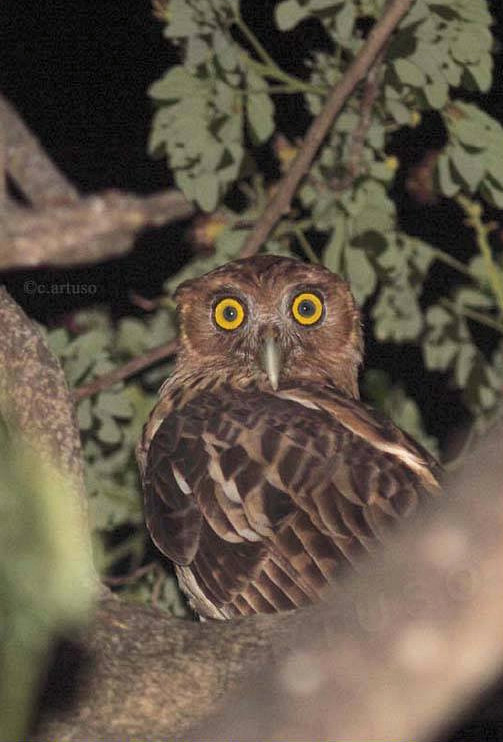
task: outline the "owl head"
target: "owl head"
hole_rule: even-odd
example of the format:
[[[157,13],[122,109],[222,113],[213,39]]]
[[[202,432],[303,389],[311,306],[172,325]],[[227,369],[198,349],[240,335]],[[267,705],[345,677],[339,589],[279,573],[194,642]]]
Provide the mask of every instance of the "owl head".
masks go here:
[[[189,375],[195,372],[218,372],[229,376],[229,381],[245,385],[254,381],[263,388],[275,389],[296,380],[329,381],[353,397],[358,397],[357,369],[361,362],[363,345],[359,310],[346,282],[322,266],[283,257],[264,255],[230,262],[197,279],[186,281],[178,287],[175,295],[179,316],[181,349],[177,361],[176,372]]]

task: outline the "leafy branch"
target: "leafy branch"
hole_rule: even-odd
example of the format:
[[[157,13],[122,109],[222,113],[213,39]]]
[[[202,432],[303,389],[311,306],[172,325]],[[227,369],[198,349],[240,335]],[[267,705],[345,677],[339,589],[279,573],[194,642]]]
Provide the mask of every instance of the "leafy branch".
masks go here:
[[[237,5],[234,17],[234,22],[262,62],[258,62],[248,56],[244,57],[245,63],[254,69],[261,75],[265,77],[270,77],[286,84],[284,89],[278,88],[269,89],[269,92],[289,92],[293,93],[308,92],[313,92],[319,94],[326,95],[328,91],[320,87],[311,85],[303,80],[287,73],[280,68],[269,54],[262,44],[243,19]]]
[[[457,194],[456,200],[463,210],[466,216],[466,223],[475,231],[476,243],[483,258],[486,270],[486,274],[499,308],[499,312],[503,315],[503,273],[494,260],[492,256],[492,252],[488,237],[493,228],[493,225],[485,224],[482,219],[483,210],[479,203],[469,199],[462,194]]]
[[[246,240],[240,252],[241,257],[253,255],[265,241],[279,219],[289,212],[292,199],[302,179],[306,175],[317,152],[335,119],[358,84],[369,71],[381,51],[388,41],[391,34],[410,7],[412,0],[391,0],[381,17],[372,30],[367,40],[342,78],[329,95],[324,106],[309,128],[301,148],[296,158],[278,186],[275,194],[266,207],[259,222]]]

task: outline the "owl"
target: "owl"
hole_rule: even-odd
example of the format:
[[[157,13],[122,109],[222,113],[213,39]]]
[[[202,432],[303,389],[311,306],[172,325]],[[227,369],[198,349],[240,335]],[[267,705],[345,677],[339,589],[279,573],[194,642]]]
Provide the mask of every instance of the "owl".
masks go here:
[[[346,282],[323,267],[283,257],[266,255],[234,261],[179,286],[176,294],[180,331],[180,348],[173,374],[160,389],[160,399],[146,424],[137,450],[143,485],[147,527],[156,546],[174,562],[178,581],[194,610],[203,617],[221,619],[257,613],[290,610],[322,599],[327,588],[366,554],[373,553],[403,519],[409,519],[423,499],[440,494],[437,463],[398,428],[359,401],[358,374],[363,348],[360,312]]]

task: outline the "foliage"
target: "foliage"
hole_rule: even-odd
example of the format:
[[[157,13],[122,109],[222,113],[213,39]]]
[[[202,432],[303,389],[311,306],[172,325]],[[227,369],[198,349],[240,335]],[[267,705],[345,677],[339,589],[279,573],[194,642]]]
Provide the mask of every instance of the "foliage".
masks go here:
[[[466,199],[475,196],[490,206],[503,208],[503,130],[499,123],[472,103],[460,99],[461,94],[488,91],[492,78],[490,15],[485,0],[417,0],[392,38],[375,90],[370,122],[365,126],[362,94],[353,96],[334,125],[298,195],[297,207],[282,219],[273,237],[284,249],[314,255],[304,235],[308,230],[313,244],[322,244],[322,263],[347,277],[359,302],[367,307],[378,342],[421,343],[426,369],[451,372],[453,382],[464,391],[464,400],[477,421],[495,408],[500,384],[499,347],[486,359],[467,317],[490,324],[501,334],[499,316],[503,308],[502,277],[487,244],[487,225],[472,222],[476,235],[473,259],[466,265],[400,229],[391,192],[399,163],[387,154],[394,133],[400,128],[417,126],[426,111],[438,111],[444,123],[447,142],[436,162],[435,175],[437,194],[457,199],[469,221],[474,204]],[[312,115],[318,114],[331,87],[339,80],[364,41],[363,23],[380,15],[385,0],[284,0],[276,5],[275,20],[280,31],[290,31],[309,18],[318,20],[330,52],[313,49],[305,62],[307,79],[299,79],[281,69],[243,20],[237,1],[173,2],[169,5],[165,35],[180,47],[183,61],[150,87],[150,95],[159,104],[152,123],[151,152],[165,152],[178,185],[205,210],[224,209],[229,227],[216,239],[214,253],[185,267],[184,276],[196,275],[236,254],[245,235],[232,227],[238,221],[255,219],[264,201],[264,178],[258,166],[250,167],[256,145],[265,143],[274,133],[274,114],[287,94],[297,94]],[[445,303],[424,307],[423,286],[435,261],[443,261],[460,271],[463,283]],[[198,121],[199,136],[179,124],[179,111]],[[235,211],[233,194],[246,183],[247,204]],[[277,147],[277,133],[274,148],[282,166],[285,148]],[[212,114],[204,118],[198,114],[201,105],[208,105]],[[204,171],[213,173],[213,180],[200,174]],[[232,161],[234,176],[227,178]],[[363,136],[360,152],[356,139]],[[219,136],[223,125],[227,135]]]
[[[9,440],[4,430],[0,428],[0,501],[2,505],[2,517],[0,521],[0,592],[2,596],[2,641],[0,651],[0,706],[2,710],[0,721],[0,738],[5,740],[24,739],[27,732],[26,725],[55,639],[68,635],[83,625],[88,616],[91,604],[91,567],[86,546],[83,539],[83,529],[74,495],[67,484],[32,451],[14,439]]]
[[[458,389],[475,428],[480,431],[494,416],[502,383],[503,275],[493,222],[503,204],[503,127],[475,104],[473,94],[488,92],[492,78],[490,15],[485,0],[416,0],[390,41],[382,66],[349,101],[327,137],[288,214],[284,215],[262,250],[317,260],[347,278],[365,312],[367,332],[379,349],[393,343],[420,347],[426,372],[440,372]],[[237,256],[252,225],[258,219],[279,175],[287,170],[305,133],[303,114],[283,133],[277,126],[292,95],[299,112],[318,115],[332,86],[341,78],[364,41],[373,22],[383,11],[385,0],[283,0],[275,5],[276,31],[294,35],[307,21],[318,24],[319,33],[302,65],[301,78],[283,69],[242,17],[239,0],[170,0],[164,13],[166,39],[178,48],[179,60],[148,91],[155,104],[149,147],[151,154],[165,157],[178,187],[207,214],[199,217],[192,233],[198,255],[165,283],[168,298],[181,280],[201,274]],[[145,558],[146,540],[142,529],[134,446],[168,364],[82,401],[79,406],[98,564],[103,571],[124,563],[132,572]],[[77,315],[77,334],[61,329],[50,332],[51,343],[60,355],[71,385],[76,386],[176,335],[173,311],[163,306],[144,318],[124,318],[114,325],[104,310]],[[435,126],[433,112],[445,130],[445,146],[432,158],[430,200],[454,202],[459,224],[447,251],[405,232],[397,216],[396,191],[400,163],[392,151],[397,134]],[[411,397],[408,379],[393,384],[380,368],[368,369],[363,384],[365,395],[434,452],[443,452],[421,417],[417,400]],[[134,585],[134,597],[164,593],[164,605],[174,605],[175,598],[168,581],[161,590],[150,572]],[[472,235],[472,253],[468,260],[458,252],[458,232]],[[452,275],[441,289],[435,275],[440,265]]]
[[[132,571],[144,561],[148,542],[143,523],[139,478],[135,455],[135,447],[146,419],[155,402],[157,389],[170,370],[170,363],[164,363],[143,375],[141,381],[122,382],[78,403],[77,411],[84,453],[86,487],[89,498],[89,513],[93,542],[95,563],[99,572],[106,574],[125,564]],[[49,331],[47,337],[52,350],[59,356],[69,383],[73,386],[84,384],[120,364],[174,337],[176,332],[172,309],[161,308],[144,320],[126,316],[114,326],[107,311],[100,309],[77,312],[73,319],[77,332],[72,333],[64,327]],[[183,612],[174,580],[166,577],[161,584],[153,581],[151,574],[146,574],[139,585],[130,591],[131,599],[159,592],[159,602],[176,613]],[[114,537],[119,531],[121,539]]]

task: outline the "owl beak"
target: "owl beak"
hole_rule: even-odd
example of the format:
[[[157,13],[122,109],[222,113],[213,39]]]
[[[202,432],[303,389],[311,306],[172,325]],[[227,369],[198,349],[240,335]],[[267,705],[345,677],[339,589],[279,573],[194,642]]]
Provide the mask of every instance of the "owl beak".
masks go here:
[[[262,364],[274,391],[278,389],[279,378],[282,364],[282,356],[280,347],[277,341],[272,335],[268,335],[264,341],[262,349]]]

